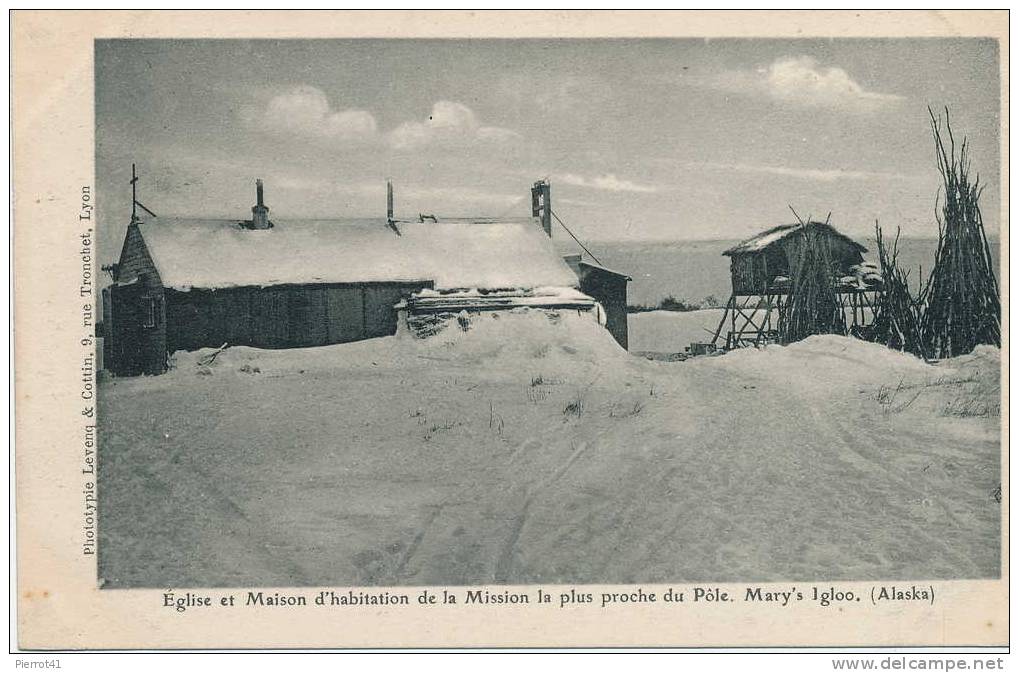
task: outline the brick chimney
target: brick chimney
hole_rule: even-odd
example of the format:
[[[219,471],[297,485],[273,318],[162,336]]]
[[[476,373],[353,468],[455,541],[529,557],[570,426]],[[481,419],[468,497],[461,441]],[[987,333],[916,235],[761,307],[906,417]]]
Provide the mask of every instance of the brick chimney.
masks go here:
[[[552,238],[552,218],[550,194],[550,183],[546,180],[541,180],[533,184],[531,192],[532,200],[532,217],[540,217],[542,227],[548,237]]]
[[[256,205],[252,207],[252,229],[261,230],[270,228],[272,225],[268,218],[269,208],[264,204],[263,193],[263,183],[261,179],[256,179],[256,187],[257,201]]]

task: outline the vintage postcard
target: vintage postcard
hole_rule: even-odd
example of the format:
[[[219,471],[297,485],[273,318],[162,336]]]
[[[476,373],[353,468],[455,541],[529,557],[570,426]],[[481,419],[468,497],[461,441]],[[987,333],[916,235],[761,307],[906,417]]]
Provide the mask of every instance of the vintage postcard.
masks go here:
[[[18,646],[27,649],[471,647],[713,647],[998,646],[1008,645],[1008,322],[1008,12],[19,12],[12,18]]]

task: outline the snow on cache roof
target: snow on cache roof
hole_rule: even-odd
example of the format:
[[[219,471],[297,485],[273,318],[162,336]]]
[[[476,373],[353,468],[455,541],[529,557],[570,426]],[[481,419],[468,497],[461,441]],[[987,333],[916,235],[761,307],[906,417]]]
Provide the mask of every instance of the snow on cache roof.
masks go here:
[[[396,223],[401,235],[397,236],[384,220],[290,220],[273,218],[274,227],[266,230],[245,229],[237,220],[202,220],[151,218],[138,224],[165,287],[179,289],[318,283],[406,281],[432,280],[438,289],[477,288],[530,288],[546,286],[576,286],[577,278],[556,253],[551,242],[535,220],[499,222],[455,221]]]
[[[804,225],[798,223],[779,225],[768,229],[726,250],[721,254],[729,256],[759,252],[789,235],[808,227],[823,230],[845,241],[852,246],[856,247],[861,253],[868,252],[865,247],[841,233],[829,224],[812,221]]]

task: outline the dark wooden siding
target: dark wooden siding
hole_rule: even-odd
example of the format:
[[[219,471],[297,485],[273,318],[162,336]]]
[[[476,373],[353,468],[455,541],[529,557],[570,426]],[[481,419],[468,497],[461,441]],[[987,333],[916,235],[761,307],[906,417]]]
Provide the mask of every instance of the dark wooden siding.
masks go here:
[[[137,224],[131,223],[128,227],[116,272],[115,284],[109,288],[109,312],[107,317],[104,310],[104,322],[109,321],[106,332],[110,339],[108,369],[118,375],[159,374],[166,370],[167,326],[165,296],[160,278]]]
[[[166,355],[167,331],[166,307],[162,288],[146,275],[131,284],[111,286],[109,295],[112,319],[109,334],[112,342],[110,346],[110,360],[106,367],[116,375],[129,376],[144,374],[160,374],[166,370],[167,359]]]
[[[733,293],[739,295],[765,294],[769,283],[766,258],[763,254],[744,254],[731,257],[731,274]]]
[[[764,295],[774,284],[775,278],[781,276],[790,278],[792,274],[792,263],[800,254],[804,239],[803,234],[788,236],[759,251],[731,256],[731,274],[733,293],[737,295]],[[839,236],[827,234],[822,231],[813,230],[805,234],[814,237],[823,237],[823,243],[828,246],[834,274],[845,275],[850,267],[863,261],[862,253],[850,242]]]
[[[236,292],[242,296],[241,303],[247,302],[250,313],[249,321],[250,329],[244,337],[233,343],[270,348],[287,347],[289,333],[288,320],[287,290],[278,288],[242,288],[237,290],[203,291],[199,301],[206,305],[214,303],[218,300],[217,294],[223,295]],[[180,347],[186,350],[193,350],[210,344],[207,342],[190,344]]]
[[[580,290],[595,299],[604,309],[606,313],[606,328],[624,349],[628,349],[627,278],[621,275],[586,265],[580,265],[581,277]]]
[[[834,268],[846,273],[850,267],[863,261],[863,256],[858,248],[840,236],[828,235],[816,230],[805,234],[816,240],[823,245],[827,245],[828,253]],[[783,239],[782,244],[786,258],[791,262],[799,255],[805,239],[804,235],[799,236],[790,236]]]
[[[108,286],[102,289],[102,315],[103,331],[99,336],[103,337],[103,356],[104,368],[110,369],[110,364],[115,362],[116,357],[112,351],[114,342],[113,335],[113,303],[112,296],[113,288]]]
[[[231,288],[216,290],[167,291],[168,352],[220,346],[225,343],[265,348],[289,348],[327,345],[396,334],[397,314],[393,307],[399,300],[420,289],[432,286],[431,282],[404,283],[324,284]]]
[[[395,334],[397,326],[397,313],[391,308],[407,294],[405,289],[397,285],[365,285],[364,290],[364,328],[366,337],[374,337]]]
[[[325,287],[325,302],[327,337],[327,343],[342,343],[362,339],[365,332],[364,327],[363,291],[361,286]]]

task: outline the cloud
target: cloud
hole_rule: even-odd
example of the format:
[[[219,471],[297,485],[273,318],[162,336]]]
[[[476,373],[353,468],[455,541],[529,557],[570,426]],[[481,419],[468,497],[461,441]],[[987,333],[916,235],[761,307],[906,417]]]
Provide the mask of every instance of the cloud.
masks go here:
[[[554,176],[555,180],[569,185],[606,191],[617,192],[651,193],[659,191],[656,187],[640,184],[627,180],[621,179],[610,173],[590,178],[570,173]]]
[[[686,163],[685,167],[694,170],[716,170],[775,175],[813,181],[826,182],[835,182],[841,180],[874,180],[913,179],[917,176],[893,173],[861,171],[838,169],[819,169],[757,164],[703,162],[698,163]]]
[[[300,136],[310,138],[368,142],[374,139],[377,133],[377,124],[373,115],[367,111],[353,108],[338,110],[332,108],[325,93],[314,86],[300,85],[270,100],[259,121],[262,128],[273,133]]]
[[[822,107],[867,112],[904,100],[899,95],[869,91],[856,81],[842,68],[820,66],[814,58],[805,56],[779,58],[768,66],[752,72],[744,70],[727,71],[716,77],[713,83],[716,88],[738,93],[751,92],[762,93],[778,101],[806,107]]]
[[[509,129],[498,127],[481,125],[474,111],[462,103],[442,100],[435,103],[427,120],[421,122],[415,121],[403,122],[388,134],[389,143],[396,149],[413,149],[435,143],[469,143],[475,141],[505,142],[521,138],[519,134]]]
[[[442,100],[435,103],[428,118],[423,121],[408,121],[400,124],[387,133],[380,133],[376,119],[370,111],[352,108],[344,109],[334,108],[323,91],[310,85],[300,85],[273,97],[263,109],[247,108],[242,113],[241,120],[273,135],[366,144],[385,143],[395,150],[415,149],[434,144],[443,144],[447,146],[466,145],[478,142],[493,143],[505,143],[519,140],[523,137],[512,129],[483,125],[473,110],[462,103]]]

